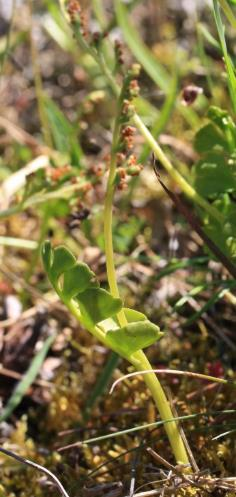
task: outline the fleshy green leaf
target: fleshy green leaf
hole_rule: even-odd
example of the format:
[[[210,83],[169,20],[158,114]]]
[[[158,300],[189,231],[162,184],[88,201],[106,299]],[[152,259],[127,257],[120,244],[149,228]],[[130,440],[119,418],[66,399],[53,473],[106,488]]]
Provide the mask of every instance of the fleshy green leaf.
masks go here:
[[[224,216],[225,223],[220,226],[215,220],[211,219],[205,219],[205,230],[208,235],[221,249],[233,262],[236,262],[236,207],[228,195],[224,195],[224,197],[215,201],[213,205],[217,207]]]
[[[89,288],[89,289],[78,295],[77,299],[79,303],[82,316],[90,322],[90,323],[95,324],[117,314],[121,310],[122,306],[122,302],[120,298],[115,298],[109,293],[105,290],[100,288]]]
[[[78,294],[84,292],[90,285],[91,280],[95,275],[85,263],[80,262],[70,269],[64,273],[63,289],[62,291],[65,297],[69,299],[73,298]]]
[[[117,351],[123,356],[128,357],[138,350],[145,348],[151,345],[155,342],[160,339],[163,334],[160,331],[159,327],[146,319],[146,320],[134,322],[127,324],[126,326],[116,330],[112,330],[108,331],[106,335],[107,343],[113,348]]]
[[[51,276],[51,280],[55,282],[64,272],[72,268],[76,264],[76,260],[75,256],[65,247],[63,246],[59,246],[54,249],[53,254],[53,260],[49,276]]]
[[[200,129],[197,133],[195,137],[195,148],[198,153],[203,153],[211,151],[213,148],[217,147],[223,149],[228,149],[228,144],[222,133],[218,130],[216,126],[211,123],[209,123]]]
[[[128,308],[123,308],[125,315],[126,318],[128,322],[129,323],[141,321],[147,320],[147,317],[142,313],[136,310]]]
[[[213,152],[208,154],[201,160],[195,165],[194,172],[194,184],[196,189],[202,196],[206,197],[215,196],[224,193],[229,192],[234,190],[236,186],[236,169],[233,158],[227,161],[224,155],[217,153]]]

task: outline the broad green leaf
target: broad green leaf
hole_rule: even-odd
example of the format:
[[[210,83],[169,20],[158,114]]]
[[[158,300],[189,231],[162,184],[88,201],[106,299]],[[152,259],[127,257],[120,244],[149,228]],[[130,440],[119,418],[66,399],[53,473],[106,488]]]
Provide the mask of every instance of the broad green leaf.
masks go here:
[[[223,133],[218,130],[216,126],[209,122],[208,124],[201,128],[197,133],[195,137],[195,148],[198,153],[203,153],[208,152],[217,147],[221,149],[228,149],[228,143],[223,134]]]
[[[204,197],[215,197],[220,194],[233,191],[236,186],[236,164],[233,158],[226,160],[223,154],[212,152],[198,162],[194,168],[194,185],[197,191]]]
[[[232,118],[227,111],[223,110],[220,108],[215,106],[211,106],[208,111],[208,117],[213,123],[217,125],[220,130],[224,133],[224,137],[225,139],[228,143],[229,150],[233,151],[235,150],[236,142],[236,126]]]
[[[70,269],[65,272],[64,275],[63,288],[62,292],[67,299],[70,299],[74,297],[78,294],[84,292],[90,285],[91,280],[95,275],[85,263],[80,262]]]
[[[121,299],[113,297],[110,293],[103,289],[99,288],[89,288],[82,293],[77,296],[77,299],[79,303],[82,316],[90,322],[90,323],[95,324],[115,315],[120,311],[122,307],[122,303]]]
[[[142,313],[136,310],[128,308],[123,308],[123,310],[125,314],[125,316],[128,322],[129,323],[141,321],[147,320],[147,317]]]
[[[54,249],[53,254],[53,260],[52,265],[50,269],[49,277],[51,277],[52,281],[56,282],[59,277],[66,271],[72,268],[76,264],[76,260],[75,256],[65,247],[63,246],[59,246]]]
[[[127,357],[131,356],[134,352],[147,347],[151,345],[155,342],[160,339],[163,334],[160,331],[159,327],[147,320],[134,322],[128,324],[124,327],[117,330],[111,330],[107,332],[106,337],[108,344],[117,351],[123,356]]]
[[[225,195],[222,197],[215,201],[213,205],[217,207],[221,211],[224,216],[225,221],[223,225],[219,226],[217,222],[212,219],[210,221],[207,217],[205,220],[205,230],[208,235],[221,249],[225,254],[227,256],[234,262],[236,261],[236,206],[230,199],[229,195]]]

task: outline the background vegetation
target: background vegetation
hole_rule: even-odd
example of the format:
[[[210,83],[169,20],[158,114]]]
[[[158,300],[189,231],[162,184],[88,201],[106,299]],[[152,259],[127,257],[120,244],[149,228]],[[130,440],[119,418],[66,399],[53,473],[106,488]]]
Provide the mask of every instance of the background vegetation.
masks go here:
[[[235,496],[235,389],[236,173],[236,144],[235,9],[233,1],[145,1],[64,2],[16,1],[0,3],[0,149],[0,259],[0,348],[1,446],[54,472],[60,479],[70,496],[170,495],[182,496]],[[126,307],[140,311],[164,332],[164,337],[149,347],[146,352],[167,394],[174,416],[181,418],[181,432],[193,470],[189,476],[177,467],[162,424],[142,375],[126,378],[109,394],[112,382],[135,368],[111,353],[79,324],[53,290],[41,261],[41,248],[47,238],[55,248],[62,243],[93,271],[102,289],[112,290],[103,225],[112,209],[114,258],[118,288]],[[58,495],[58,489],[45,475],[2,454],[0,460],[0,496]],[[113,166],[114,173],[110,198],[108,175]],[[91,313],[96,303],[90,300]]]

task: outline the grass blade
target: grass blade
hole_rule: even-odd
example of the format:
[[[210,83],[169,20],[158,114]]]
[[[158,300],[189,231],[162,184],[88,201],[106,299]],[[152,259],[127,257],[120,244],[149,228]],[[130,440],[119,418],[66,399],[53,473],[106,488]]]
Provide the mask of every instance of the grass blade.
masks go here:
[[[228,53],[227,46],[225,38],[225,33],[224,35],[225,30],[224,26],[222,22],[218,0],[213,0],[213,8],[216,25],[224,58],[227,75],[227,79],[229,90],[230,95],[234,110],[236,113],[236,78],[232,61]]]
[[[22,379],[17,385],[7,403],[0,416],[0,422],[5,421],[12,413],[22,400],[27,391],[35,379],[53,342],[55,338],[55,335],[51,335],[53,336],[48,337],[44,343],[41,349],[36,355],[33,359],[28,369],[24,375]]]

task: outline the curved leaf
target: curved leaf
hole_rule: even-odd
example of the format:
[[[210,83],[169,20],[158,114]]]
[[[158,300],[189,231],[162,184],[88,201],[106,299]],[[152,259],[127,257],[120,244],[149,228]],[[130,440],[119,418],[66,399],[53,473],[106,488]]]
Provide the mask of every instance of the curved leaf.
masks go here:
[[[128,357],[138,350],[145,348],[151,345],[162,337],[163,333],[161,333],[158,326],[145,319],[144,321],[140,321],[129,323],[126,326],[116,330],[111,330],[107,332],[106,337],[108,344],[122,355]]]
[[[96,276],[85,263],[80,262],[64,273],[63,289],[62,292],[67,299],[70,299],[74,297],[78,294],[84,292],[90,285],[92,279]]]
[[[126,318],[128,322],[129,323],[141,321],[147,320],[147,317],[142,313],[136,310],[128,308],[123,308],[125,315]]]
[[[110,293],[103,289],[99,288],[89,288],[82,293],[77,296],[77,299],[79,303],[82,316],[90,322],[90,323],[95,324],[117,314],[121,310],[122,306],[122,301],[118,298],[114,298]]]
[[[53,260],[52,265],[50,269],[50,274],[52,281],[57,281],[58,278],[66,271],[72,268],[76,263],[76,259],[75,257],[66,247],[62,246],[57,246],[53,251]]]

